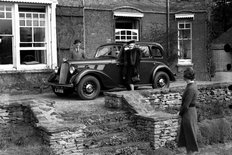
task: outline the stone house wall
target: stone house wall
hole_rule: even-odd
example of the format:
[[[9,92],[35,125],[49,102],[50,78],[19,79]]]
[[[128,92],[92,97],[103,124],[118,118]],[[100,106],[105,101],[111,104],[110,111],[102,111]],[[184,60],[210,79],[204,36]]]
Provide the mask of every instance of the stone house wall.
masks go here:
[[[140,24],[141,28],[140,33],[140,41],[153,41],[161,43],[163,47],[167,50],[167,47],[169,47],[167,55],[173,56],[172,62],[170,62],[172,69],[177,74],[179,79],[186,66],[178,66],[177,63],[177,21],[175,18],[175,14],[180,13],[193,13],[195,16],[193,22],[193,66],[196,70],[198,80],[209,80],[208,70],[207,65],[208,65],[207,52],[207,43],[208,38],[207,31],[207,5],[206,1],[195,0],[181,1],[179,0],[169,1],[169,5],[170,21],[168,25],[167,20],[167,1],[155,0],[151,1],[145,0],[138,2],[126,0],[122,0],[112,1],[108,0],[94,1],[86,0],[88,1],[73,1],[59,0],[57,11],[57,25],[58,55],[59,63],[69,50],[69,46],[77,37],[83,41],[83,46],[87,53],[88,57],[93,57],[95,51],[98,46],[105,43],[114,41],[114,34],[115,20],[113,16],[113,11],[122,8],[128,7],[136,9],[145,15],[140,20]],[[71,9],[70,13],[60,13],[59,8]],[[167,39],[167,28],[169,24],[169,46]],[[62,14],[66,15],[62,18]]]
[[[190,0],[186,1],[174,0],[175,1],[170,1],[170,51],[171,55],[176,55],[177,53],[177,24],[178,20],[175,19],[175,14],[180,13],[187,13],[194,14],[194,18],[193,20],[189,20],[193,22],[192,29],[192,54],[193,66],[196,71],[196,79],[199,80],[210,80],[210,78],[208,72],[208,52],[209,52],[207,48],[208,44],[208,28],[207,26],[208,22],[207,1],[197,0]],[[181,66],[177,65],[174,69],[177,74],[177,78],[181,78],[182,73],[184,69],[189,66]]]
[[[108,42],[113,42],[114,33],[113,29],[114,25],[113,15],[112,11],[102,10],[91,10],[87,9],[83,12],[85,12],[84,17],[85,15],[84,19],[85,27],[84,25],[85,31],[85,49],[87,54],[89,58],[93,57],[98,46],[99,46]]]
[[[207,28],[207,22],[206,18],[207,14],[204,12],[195,12],[194,15],[194,20],[189,20],[192,21],[192,54],[193,68],[195,69],[196,73],[196,79],[199,80],[209,80],[209,75],[207,74],[208,70],[207,66],[208,60],[207,41],[208,40],[207,33],[208,33]],[[171,36],[170,34],[170,39],[172,42],[170,44],[170,51],[171,55],[176,55],[177,53],[177,24],[179,20],[176,20],[174,14],[170,14],[170,30]],[[177,74],[177,78],[181,78],[183,70],[184,70],[186,66],[179,66],[177,65],[174,69]],[[186,12],[189,13],[193,13],[191,12]]]
[[[169,41],[170,47],[168,51],[169,55],[175,55],[177,52],[177,22],[173,16],[177,13],[182,13],[186,12],[195,14],[193,34],[193,66],[196,70],[197,80],[208,80],[207,67],[208,63],[207,56],[207,22],[206,1],[196,0],[181,1],[179,0],[170,1],[170,23],[167,23],[167,3],[163,0],[144,0],[140,1],[122,0],[84,0],[58,0],[57,8],[56,11],[57,45],[58,65],[60,65],[63,58],[69,58],[70,54],[69,49],[75,39],[79,39],[83,42],[82,47],[86,50],[88,57],[92,57],[94,54],[97,47],[102,44],[114,41],[114,31],[115,21],[113,15],[113,11],[126,7],[134,9],[144,14],[144,17],[140,19],[141,30],[140,41],[153,41],[161,43],[166,50],[168,46],[167,35],[167,28],[170,24],[169,34]],[[183,68],[176,66],[176,56],[170,64],[173,70],[177,75],[181,75]],[[8,83],[0,82],[7,90],[11,89],[10,82],[15,83],[13,80]],[[7,72],[8,75],[2,74],[2,79],[6,79],[11,75],[15,76],[14,79],[16,79],[18,73],[12,74]],[[32,75],[20,72],[21,77],[28,76],[27,78],[32,79]],[[32,81],[42,81],[35,76]],[[46,77],[47,71],[42,70],[40,74],[44,74]],[[30,81],[27,80],[25,86],[29,86]],[[20,86],[20,82],[15,84]],[[34,71],[30,71],[34,75]],[[33,85],[37,85],[37,83],[33,83]]]
[[[60,65],[62,61],[63,58],[67,58],[70,59],[71,57],[70,52],[70,48],[75,40],[78,39],[84,42],[84,33],[83,14],[83,9],[79,7],[73,7],[61,6],[57,6],[56,13],[57,33],[57,46],[58,64]],[[82,44],[82,48],[84,48],[84,44]]]
[[[25,72],[26,71],[18,72],[9,72],[0,74],[0,84],[1,82],[0,88],[0,92],[3,93],[13,93],[13,94],[25,91],[38,92],[44,91],[42,90],[49,87],[45,86],[45,83],[52,72],[52,70],[47,70],[45,71],[37,72],[33,71],[29,71]],[[49,91],[50,91],[50,89],[46,89]]]

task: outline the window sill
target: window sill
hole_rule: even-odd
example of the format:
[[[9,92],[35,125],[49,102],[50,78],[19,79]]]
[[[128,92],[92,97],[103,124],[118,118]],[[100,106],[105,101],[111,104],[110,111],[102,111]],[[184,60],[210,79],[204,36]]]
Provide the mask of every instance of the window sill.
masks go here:
[[[178,63],[177,66],[180,67],[191,67],[195,64],[191,63]]]
[[[191,67],[193,67],[194,64],[192,63],[179,63],[176,65],[177,67],[178,72],[183,72],[186,68]]]
[[[36,70],[0,70],[0,74],[11,74],[26,73],[48,73],[53,71],[53,69],[40,69]]]

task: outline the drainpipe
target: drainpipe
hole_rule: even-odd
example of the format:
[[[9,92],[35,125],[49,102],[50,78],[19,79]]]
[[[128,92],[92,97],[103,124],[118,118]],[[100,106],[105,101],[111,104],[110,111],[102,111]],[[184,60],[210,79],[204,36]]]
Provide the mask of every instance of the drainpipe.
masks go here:
[[[86,36],[85,32],[86,34],[85,25],[85,0],[83,0],[82,5],[83,3],[83,11],[82,9],[83,13],[83,37],[84,49],[86,53],[86,51],[86,46],[85,48],[86,44],[86,38],[85,34]],[[85,54],[87,55],[88,58],[88,53]]]
[[[167,28],[166,26],[167,29],[166,31],[167,39],[167,56],[170,56],[170,50],[169,52],[170,46],[170,41],[169,43],[170,37],[169,39],[169,34],[170,30],[169,32],[170,26],[170,7],[169,0],[166,0],[166,5],[167,19],[166,17],[167,21],[166,20],[167,24]]]

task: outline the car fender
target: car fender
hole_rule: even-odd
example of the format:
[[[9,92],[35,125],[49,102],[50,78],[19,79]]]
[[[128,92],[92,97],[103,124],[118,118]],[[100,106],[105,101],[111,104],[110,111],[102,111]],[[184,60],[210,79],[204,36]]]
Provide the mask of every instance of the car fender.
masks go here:
[[[153,71],[152,78],[153,80],[153,78],[158,71],[162,71],[167,73],[169,76],[171,81],[175,81],[175,77],[173,73],[167,65],[163,64],[158,64],[156,65],[155,66],[155,67]]]
[[[113,88],[117,86],[117,85],[108,75],[103,72],[99,70],[89,69],[91,68],[87,69],[86,69],[78,73],[70,79],[70,83],[74,83],[74,85],[77,85],[84,76],[90,75],[96,77],[99,81],[101,85],[101,86],[109,88]]]

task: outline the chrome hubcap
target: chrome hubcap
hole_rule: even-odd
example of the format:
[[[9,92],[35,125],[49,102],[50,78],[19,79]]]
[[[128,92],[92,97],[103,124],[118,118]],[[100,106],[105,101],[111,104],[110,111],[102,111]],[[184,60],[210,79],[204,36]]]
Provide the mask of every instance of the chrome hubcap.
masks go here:
[[[92,93],[94,90],[94,86],[93,85],[89,83],[90,84],[87,84],[85,88],[87,94],[88,93]]]
[[[164,87],[165,85],[165,81],[162,77],[161,80],[160,78],[158,82],[161,87]]]

